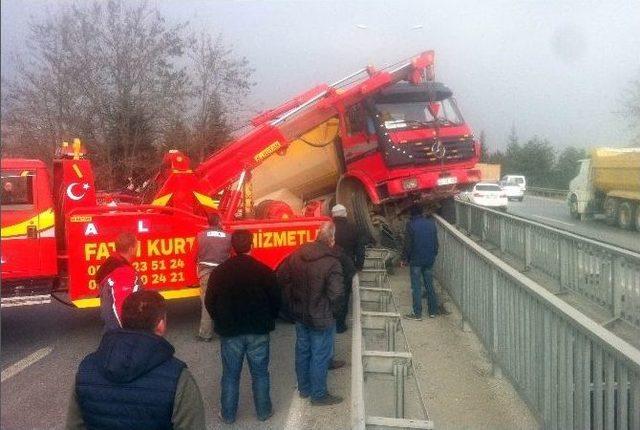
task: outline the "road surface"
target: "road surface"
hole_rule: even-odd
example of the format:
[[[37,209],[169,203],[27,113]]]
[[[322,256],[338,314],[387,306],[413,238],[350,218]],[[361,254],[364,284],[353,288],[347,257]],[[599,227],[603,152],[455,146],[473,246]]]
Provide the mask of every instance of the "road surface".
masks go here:
[[[18,308],[6,308],[2,310],[2,386],[1,399],[2,413],[0,427],[4,430],[41,429],[63,429],[70,394],[76,369],[81,359],[97,347],[102,327],[97,309],[83,310],[68,308],[56,303],[46,305]],[[218,342],[204,343],[194,340],[200,313],[198,299],[169,302],[168,327],[168,340],[175,346],[177,357],[185,361],[199,384],[204,400],[208,428],[263,429],[348,428],[349,422],[350,366],[330,373],[329,389],[347,399],[341,405],[329,407],[312,407],[297,396],[293,357],[295,334],[294,327],[289,324],[279,324],[271,336],[271,394],[276,414],[265,424],[255,418],[251,396],[250,379],[245,365],[242,381],[238,418],[234,426],[223,425],[217,416],[219,408],[219,383],[221,372]],[[338,358],[349,359],[351,337],[348,333],[338,336],[337,351]]]
[[[605,243],[616,245],[640,253],[640,232],[623,230],[619,228],[606,225],[603,220],[591,219],[584,221],[576,220],[569,215],[566,201],[526,195],[523,202],[509,201],[507,212],[514,215],[524,217],[531,220],[584,236]]]

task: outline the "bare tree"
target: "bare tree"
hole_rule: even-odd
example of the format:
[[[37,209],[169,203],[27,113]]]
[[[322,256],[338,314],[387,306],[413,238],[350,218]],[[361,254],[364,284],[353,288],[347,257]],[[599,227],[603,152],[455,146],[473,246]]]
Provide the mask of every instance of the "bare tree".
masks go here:
[[[168,146],[203,149],[196,154],[201,158],[228,136],[227,117],[233,114],[251,86],[249,79],[252,72],[245,59],[234,59],[231,50],[223,44],[221,37],[214,39],[204,33],[199,38],[187,38],[187,24],[168,25],[156,9],[145,3],[111,0],[107,2],[81,3],[59,9],[42,20],[32,22],[25,50],[17,58],[18,67],[15,79],[2,83],[2,134],[5,150],[12,155],[27,156],[49,160],[62,140],[79,137],[86,142],[94,160],[100,185],[109,188],[123,184],[128,176],[146,177],[155,169],[162,149]]]
[[[252,85],[250,78],[253,71],[245,58],[235,58],[231,49],[225,45],[220,34],[215,38],[204,32],[193,38],[188,50],[188,56],[191,61],[191,79],[193,84],[192,88],[194,96],[193,105],[193,129],[194,137],[192,143],[194,147],[190,152],[201,161],[209,154],[223,144],[229,137],[229,117],[236,114],[241,107],[241,101],[249,92]]]

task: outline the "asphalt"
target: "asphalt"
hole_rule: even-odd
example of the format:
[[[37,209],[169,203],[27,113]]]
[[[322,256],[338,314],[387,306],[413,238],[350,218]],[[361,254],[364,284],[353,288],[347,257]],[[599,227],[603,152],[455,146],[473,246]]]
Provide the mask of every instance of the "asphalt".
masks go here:
[[[523,202],[509,201],[507,212],[513,215],[519,216],[563,230],[584,236],[594,240],[628,249],[640,253],[640,232],[623,230],[617,227],[610,226],[600,219],[590,219],[582,221],[570,217],[566,201],[526,195]]]
[[[102,328],[97,309],[71,309],[56,302],[46,305],[3,309],[1,317],[2,331],[2,382],[0,427],[5,430],[22,429],[59,429],[64,427],[66,412],[76,369],[81,359],[96,348]],[[218,418],[221,367],[219,357],[219,343],[215,340],[209,343],[197,342],[194,337],[199,321],[199,302],[196,298],[170,302],[168,317],[168,340],[176,347],[176,356],[186,362],[200,387],[204,401],[208,428],[261,429],[348,428],[349,416],[350,366],[329,373],[329,389],[334,393],[345,397],[345,401],[336,407],[314,407],[297,396],[293,357],[295,337],[294,326],[280,322],[271,336],[271,394],[276,414],[264,424],[255,418],[251,394],[250,379],[245,365],[242,378],[238,420],[234,426],[223,425]],[[349,360],[351,337],[348,332],[338,336],[336,345],[337,357]],[[25,366],[21,371],[14,373],[21,364]]]

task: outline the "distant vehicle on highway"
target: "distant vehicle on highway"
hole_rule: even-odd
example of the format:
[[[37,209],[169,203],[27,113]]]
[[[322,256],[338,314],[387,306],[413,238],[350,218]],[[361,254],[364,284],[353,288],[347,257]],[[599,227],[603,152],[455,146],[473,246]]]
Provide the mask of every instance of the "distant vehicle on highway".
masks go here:
[[[604,214],[606,222],[611,225],[617,225],[624,229],[631,229],[635,228],[640,232],[640,148],[597,148],[592,151],[589,159],[582,160],[578,175],[570,182],[567,202],[571,216],[577,219],[582,219],[586,215]]]
[[[508,199],[506,193],[498,184],[481,182],[476,184],[458,195],[459,200],[470,202],[478,205],[492,208],[496,208],[501,210],[506,211],[508,203]]]
[[[506,181],[500,181],[499,185],[504,191],[509,201],[510,200],[517,200],[521,202],[523,201],[525,189],[526,189],[526,181],[523,186],[515,180],[514,177],[512,177]],[[524,179],[524,175],[519,177]]]
[[[524,193],[526,190],[526,177],[522,175],[504,175],[500,181],[499,183],[500,185],[509,184],[517,184],[521,189]]]

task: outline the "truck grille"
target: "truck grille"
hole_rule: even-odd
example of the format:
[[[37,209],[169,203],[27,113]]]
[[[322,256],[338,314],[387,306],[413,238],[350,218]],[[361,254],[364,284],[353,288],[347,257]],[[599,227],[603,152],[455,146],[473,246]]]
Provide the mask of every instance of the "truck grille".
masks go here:
[[[404,147],[408,148],[416,163],[423,164],[436,164],[441,162],[450,163],[457,162],[469,159],[474,156],[474,145],[472,139],[441,140],[441,142],[445,149],[443,158],[433,152],[434,140],[430,140],[410,142],[403,144]]]

